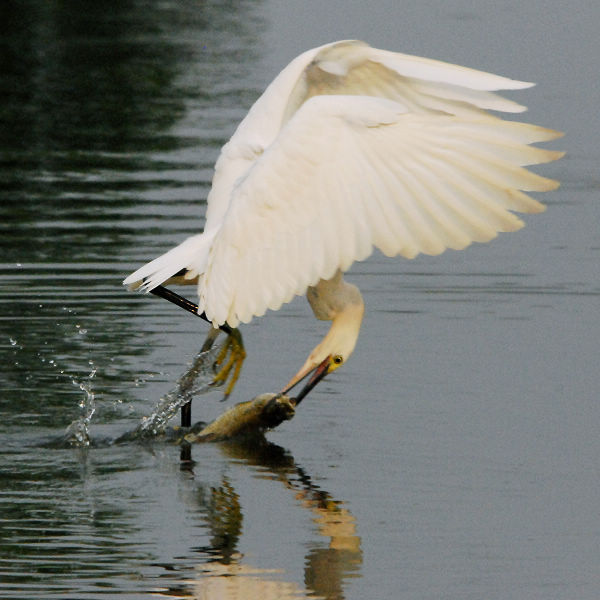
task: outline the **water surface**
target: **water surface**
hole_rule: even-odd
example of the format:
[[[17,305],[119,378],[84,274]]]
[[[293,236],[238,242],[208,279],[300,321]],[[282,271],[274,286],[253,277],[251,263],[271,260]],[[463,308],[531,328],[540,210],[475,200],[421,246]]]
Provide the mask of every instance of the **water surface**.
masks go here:
[[[0,186],[0,349],[3,367],[0,382],[0,597],[5,598],[297,598],[595,599],[600,594],[598,453],[599,224],[596,123],[599,8],[583,3],[579,12],[556,2],[421,3],[408,9],[395,2],[187,2],[55,3],[6,1],[0,10]],[[157,298],[126,293],[120,283],[125,274],[203,227],[204,204],[217,152],[268,81],[298,52],[330,40],[357,37],[381,47],[432,56],[540,83],[517,98],[532,108],[523,118],[568,132],[555,146],[569,151],[567,158],[539,170],[564,182],[560,190],[543,196],[550,210],[528,218],[525,230],[461,252],[407,261],[376,256],[354,267],[349,278],[361,288],[368,310],[353,359],[309,396],[294,417],[257,446],[207,445],[192,448],[193,465],[180,464],[180,448],[162,435],[117,442],[138,426],[175,387],[202,344],[206,325]],[[324,332],[302,298],[243,328],[249,358],[230,404],[282,387]],[[194,420],[210,420],[225,409],[217,390],[194,401]],[[78,422],[80,437],[67,427]]]

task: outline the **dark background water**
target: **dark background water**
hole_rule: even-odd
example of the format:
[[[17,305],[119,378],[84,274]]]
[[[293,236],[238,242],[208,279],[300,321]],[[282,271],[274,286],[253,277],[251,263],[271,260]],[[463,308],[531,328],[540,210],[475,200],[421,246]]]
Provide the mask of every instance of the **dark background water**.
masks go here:
[[[174,597],[283,598],[306,593],[326,598],[595,599],[600,595],[599,435],[598,384],[600,223],[597,130],[600,7],[593,2],[423,2],[406,7],[397,2],[156,2],[133,0],[111,3],[30,1],[0,3],[0,412],[0,598],[145,598],[152,592]],[[525,230],[461,252],[407,261],[374,257],[353,267],[350,279],[361,287],[368,307],[362,334],[353,359],[309,397],[293,420],[272,433],[263,447],[195,446],[193,471],[180,469],[178,447],[162,440],[114,444],[119,435],[134,428],[173,386],[202,343],[206,326],[156,298],[126,293],[120,282],[131,270],[201,228],[214,159],[260,91],[291,58],[309,47],[342,38],[359,38],[379,47],[438,58],[540,83],[514,97],[531,107],[523,118],[567,132],[555,146],[568,151],[566,159],[539,170],[562,181],[559,191],[543,195],[549,211],[528,218]],[[282,387],[323,333],[303,299],[244,327],[248,358],[231,404]],[[56,441],[93,405],[90,448],[67,447]],[[195,401],[193,418],[208,420],[224,410],[217,391]]]

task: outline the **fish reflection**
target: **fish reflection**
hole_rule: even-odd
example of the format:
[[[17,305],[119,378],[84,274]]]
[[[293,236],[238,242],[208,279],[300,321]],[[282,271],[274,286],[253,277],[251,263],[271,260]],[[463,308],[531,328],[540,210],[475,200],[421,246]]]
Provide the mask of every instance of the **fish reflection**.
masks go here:
[[[344,596],[344,585],[347,578],[360,576],[362,560],[361,541],[356,532],[356,521],[352,514],[327,492],[319,488],[286,450],[264,438],[240,443],[229,442],[220,444],[221,451],[228,457],[259,469],[261,478],[267,473],[289,490],[295,502],[310,512],[318,532],[327,541],[325,546],[321,540],[310,548],[305,558],[304,590],[294,582],[285,580],[285,572],[280,569],[262,569],[247,563],[237,548],[242,533],[243,513],[239,497],[230,479],[223,475],[219,485],[208,489],[202,488],[198,496],[200,508],[211,534],[210,545],[196,549],[202,554],[211,558],[197,567],[198,577],[188,592],[190,598],[218,598],[224,600],[264,599],[321,598],[328,600],[342,600]]]

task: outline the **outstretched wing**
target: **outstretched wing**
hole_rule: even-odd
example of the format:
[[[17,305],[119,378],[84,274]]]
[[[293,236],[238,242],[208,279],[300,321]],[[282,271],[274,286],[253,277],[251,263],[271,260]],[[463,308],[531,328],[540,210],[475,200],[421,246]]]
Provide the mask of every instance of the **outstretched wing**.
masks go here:
[[[492,92],[507,89],[521,89],[533,86],[532,83],[513,80],[505,77],[431,59],[373,48],[361,41],[341,41],[322,47],[304,69],[290,93],[285,115],[289,118],[300,105],[310,97],[329,94],[364,95],[386,98],[400,102],[411,112],[439,112],[461,116],[482,116],[486,109],[507,112],[523,112],[525,107]]]
[[[231,192],[238,179],[248,171],[257,159],[276,139],[282,128],[308,99],[321,95],[356,95],[380,97],[400,102],[410,113],[448,114],[469,118],[492,117],[485,111],[520,112],[526,108],[493,92],[499,90],[525,89],[533,84],[435,60],[377,49],[359,41],[339,41],[310,50],[297,57],[278,75],[252,107],[222,151],[217,163],[206,215],[206,224],[209,229],[219,226],[232,199]]]
[[[438,254],[447,248],[462,249],[474,241],[487,242],[499,232],[517,230],[524,224],[510,211],[539,212],[544,206],[522,192],[553,190],[558,183],[527,171],[523,166],[555,160],[561,153],[530,147],[531,143],[553,139],[560,134],[550,130],[471,113],[454,116],[427,111],[421,113],[404,103],[369,96],[317,95],[302,103],[274,140],[233,187],[223,221],[210,250],[205,272],[199,279],[200,307],[215,324],[229,323],[232,327],[280,306],[322,279],[331,278],[338,269],[347,270],[354,261],[365,259],[375,246],[389,256],[400,254],[411,259],[419,253]]]

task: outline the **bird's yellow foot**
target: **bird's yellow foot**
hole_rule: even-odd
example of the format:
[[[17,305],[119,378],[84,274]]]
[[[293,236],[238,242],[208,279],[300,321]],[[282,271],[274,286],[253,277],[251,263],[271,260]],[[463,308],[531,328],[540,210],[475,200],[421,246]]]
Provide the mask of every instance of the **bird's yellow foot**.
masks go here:
[[[232,329],[215,360],[214,367],[216,374],[211,385],[221,385],[227,383],[225,391],[225,399],[229,396],[233,389],[239,377],[246,355],[241,333],[238,329]]]

